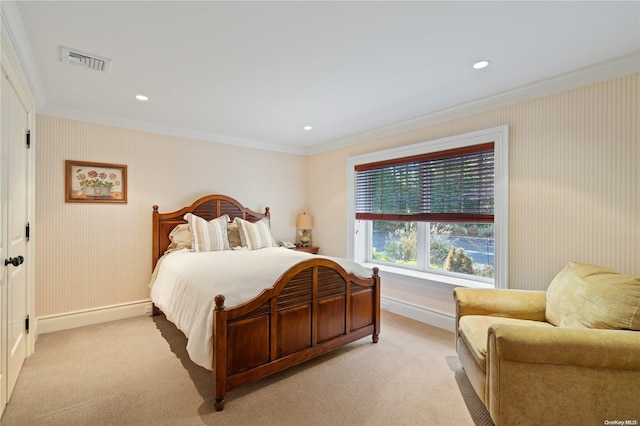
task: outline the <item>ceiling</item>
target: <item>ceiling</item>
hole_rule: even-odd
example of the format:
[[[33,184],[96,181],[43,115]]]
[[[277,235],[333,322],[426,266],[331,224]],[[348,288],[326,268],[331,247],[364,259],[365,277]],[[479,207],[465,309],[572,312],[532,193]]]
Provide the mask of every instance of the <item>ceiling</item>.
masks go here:
[[[26,38],[21,53],[41,113],[142,129],[200,139],[303,154],[329,147],[362,141],[371,135],[466,105],[475,105],[508,94],[535,90],[543,81],[562,81],[562,76],[579,76],[582,71],[606,62],[632,58],[632,72],[640,71],[640,1],[501,2],[363,1],[350,2],[236,1],[106,1],[18,1],[14,4]],[[113,60],[109,73],[74,66],[61,62],[61,45]],[[475,71],[471,64],[480,59],[491,60],[489,67]],[[150,97],[145,103],[134,99],[137,93]]]

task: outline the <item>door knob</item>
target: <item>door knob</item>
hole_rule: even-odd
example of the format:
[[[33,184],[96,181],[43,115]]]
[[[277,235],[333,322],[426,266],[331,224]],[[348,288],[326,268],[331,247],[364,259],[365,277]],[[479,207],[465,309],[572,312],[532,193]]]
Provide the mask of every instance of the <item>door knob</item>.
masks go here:
[[[5,259],[4,263],[5,265],[6,266],[10,264],[11,264],[14,266],[18,266],[24,262],[24,257],[20,255],[14,258]]]

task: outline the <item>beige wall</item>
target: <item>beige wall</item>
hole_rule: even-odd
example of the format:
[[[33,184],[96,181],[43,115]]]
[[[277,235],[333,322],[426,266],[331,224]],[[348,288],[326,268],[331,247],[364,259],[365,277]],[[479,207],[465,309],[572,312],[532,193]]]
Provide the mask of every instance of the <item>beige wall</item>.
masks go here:
[[[157,204],[162,212],[175,210],[189,204],[200,196],[215,193],[230,195],[253,210],[262,211],[268,205],[272,212],[272,229],[276,239],[293,239],[295,235],[295,215],[305,209],[305,157],[180,138],[47,116],[38,116],[37,123],[36,265],[36,316],[42,317],[149,299],[148,283],[151,265],[151,219],[152,205]],[[64,163],[66,159],[122,164],[128,165],[128,203],[123,205],[64,203]]]
[[[162,212],[177,209],[207,193],[229,194],[256,211],[270,205],[273,213],[273,230],[276,238],[294,239],[295,214],[306,210],[314,216],[313,239],[325,255],[346,256],[346,159],[351,156],[505,124],[510,125],[510,188],[509,283],[512,288],[545,290],[553,276],[569,261],[599,263],[620,271],[640,274],[640,196],[639,192],[640,136],[640,73],[614,80],[502,108],[325,153],[305,157],[237,147],[45,116],[37,117],[37,222],[36,315],[41,317],[147,299],[151,257],[151,205],[158,204]],[[64,202],[64,159],[127,164],[130,177],[127,205],[69,204]],[[385,279],[382,296],[451,321],[454,309],[449,288],[425,288]]]
[[[640,73],[625,77],[477,114],[467,117],[313,156],[309,160],[309,207],[314,216],[314,237],[325,253],[343,257],[346,253],[346,159],[351,156],[506,124],[510,126],[509,284],[511,288],[544,290],[557,272],[569,261],[597,263],[623,272],[640,274],[640,196],[639,192],[640,136]],[[386,280],[383,284],[383,295],[438,313],[453,314],[452,295]]]

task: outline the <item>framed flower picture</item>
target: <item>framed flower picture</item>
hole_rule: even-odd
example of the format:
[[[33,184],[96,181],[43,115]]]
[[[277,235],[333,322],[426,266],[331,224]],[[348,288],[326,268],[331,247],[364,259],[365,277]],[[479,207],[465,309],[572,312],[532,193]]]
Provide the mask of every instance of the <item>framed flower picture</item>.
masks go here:
[[[65,160],[65,167],[66,171],[65,178],[65,202],[90,203],[127,203],[127,166],[125,165]]]

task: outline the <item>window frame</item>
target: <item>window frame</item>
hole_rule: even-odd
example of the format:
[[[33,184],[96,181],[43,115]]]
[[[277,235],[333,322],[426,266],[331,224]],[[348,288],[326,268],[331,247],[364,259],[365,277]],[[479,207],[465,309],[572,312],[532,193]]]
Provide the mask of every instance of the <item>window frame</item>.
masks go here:
[[[422,238],[418,237],[416,250],[418,254],[415,266],[405,264],[399,265],[385,261],[372,259],[373,233],[373,220],[360,220],[359,232],[364,233],[361,237],[363,242],[363,259],[360,263],[381,267],[394,271],[396,270],[404,270],[411,271],[411,274],[420,273],[444,276],[463,282],[472,281],[479,285],[493,287],[495,279],[495,273],[493,278],[481,277],[458,272],[438,270],[429,267],[430,251],[429,237]],[[432,222],[416,222],[418,235],[425,235],[429,234],[429,225]],[[465,222],[450,222],[453,223],[467,223]]]
[[[386,265],[374,264],[383,271],[403,280],[408,278],[412,283],[421,284],[427,282],[454,286],[508,288],[508,248],[509,158],[509,125],[495,127],[446,137],[350,157],[347,160],[347,257],[359,263],[366,263],[367,247],[366,227],[363,222],[355,219],[355,167],[362,164],[386,161],[441,151],[463,148],[469,146],[482,144],[490,141],[494,142],[495,167],[494,188],[494,251],[495,267],[494,284],[490,285],[474,279],[466,279],[430,272],[418,271]]]

